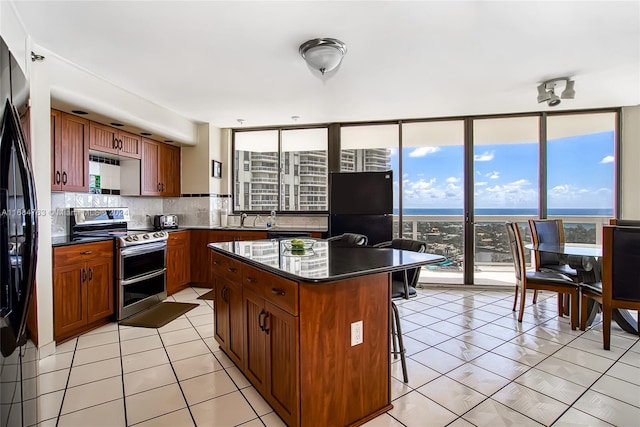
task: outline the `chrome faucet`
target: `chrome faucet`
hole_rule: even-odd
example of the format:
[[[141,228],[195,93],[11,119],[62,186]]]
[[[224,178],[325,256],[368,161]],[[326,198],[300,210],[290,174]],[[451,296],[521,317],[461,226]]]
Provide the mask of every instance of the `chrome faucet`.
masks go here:
[[[244,227],[244,222],[248,215],[245,213],[243,213],[242,212],[241,217],[240,227]]]
[[[257,220],[261,218],[261,217],[258,213],[254,219],[253,226],[255,229],[256,225]]]

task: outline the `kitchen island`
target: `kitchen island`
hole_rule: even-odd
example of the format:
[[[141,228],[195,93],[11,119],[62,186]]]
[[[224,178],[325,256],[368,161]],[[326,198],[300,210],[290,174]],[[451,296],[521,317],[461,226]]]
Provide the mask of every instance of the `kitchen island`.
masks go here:
[[[355,426],[360,425],[392,408],[390,385],[391,370],[390,317],[391,272],[442,261],[442,256],[383,248],[355,248],[333,247],[325,240],[316,240],[310,249],[292,252],[283,240],[240,241],[209,244],[215,288],[214,311],[215,337],[221,348],[246,376],[259,392],[289,426]]]

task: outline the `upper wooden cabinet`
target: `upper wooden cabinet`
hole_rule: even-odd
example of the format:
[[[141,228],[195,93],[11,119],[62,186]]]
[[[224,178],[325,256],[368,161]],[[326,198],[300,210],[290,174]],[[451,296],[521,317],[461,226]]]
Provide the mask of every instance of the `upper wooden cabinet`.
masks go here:
[[[90,149],[103,152],[137,159],[141,159],[141,137],[131,133],[98,123],[92,121],[90,124]]]
[[[171,196],[175,197],[180,195],[180,148],[142,138],[141,175],[141,185],[140,194],[148,196]]]
[[[52,191],[65,191],[84,192],[89,190],[89,160],[88,156],[89,146],[89,121],[76,116],[55,110],[51,110],[52,180]]]

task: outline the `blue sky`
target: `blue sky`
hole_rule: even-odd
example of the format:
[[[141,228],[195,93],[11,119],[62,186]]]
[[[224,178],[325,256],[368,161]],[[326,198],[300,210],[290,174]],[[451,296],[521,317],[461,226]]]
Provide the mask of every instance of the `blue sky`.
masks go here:
[[[548,208],[588,208],[611,209],[613,204],[614,162],[614,138],[613,131],[552,140],[548,144]],[[475,148],[474,155],[474,180],[475,204],[477,208],[536,208],[538,204],[538,143],[529,143],[482,145]],[[408,208],[463,208],[463,146],[414,147],[403,149],[403,186],[404,196],[403,207]],[[397,177],[398,153],[395,149],[391,157],[392,166]]]

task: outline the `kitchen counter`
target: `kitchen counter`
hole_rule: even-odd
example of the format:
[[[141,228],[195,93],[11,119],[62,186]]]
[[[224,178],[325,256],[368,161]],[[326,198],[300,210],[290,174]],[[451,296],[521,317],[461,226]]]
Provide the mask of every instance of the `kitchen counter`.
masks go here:
[[[441,261],[442,256],[383,248],[362,247],[356,248],[332,247],[327,240],[316,240],[312,248],[299,255],[293,254],[285,247],[285,240],[262,240],[209,243],[211,272],[215,282],[214,315],[215,339],[221,348],[289,427],[340,426],[358,426],[391,409],[391,357],[390,330],[391,272]]]
[[[112,236],[90,237],[78,237],[67,235],[61,236],[52,237],[52,247],[58,247],[72,245],[88,243],[94,242],[114,240],[116,238]]]
[[[360,247],[356,248],[332,247],[327,240],[316,240],[312,248],[307,250],[302,254],[293,254],[284,247],[283,239],[272,239],[270,240],[239,241],[216,243],[209,243],[209,248],[246,263],[292,280],[319,283],[329,282],[378,273],[386,273],[443,261],[444,257],[438,255],[399,250],[388,248]]]

